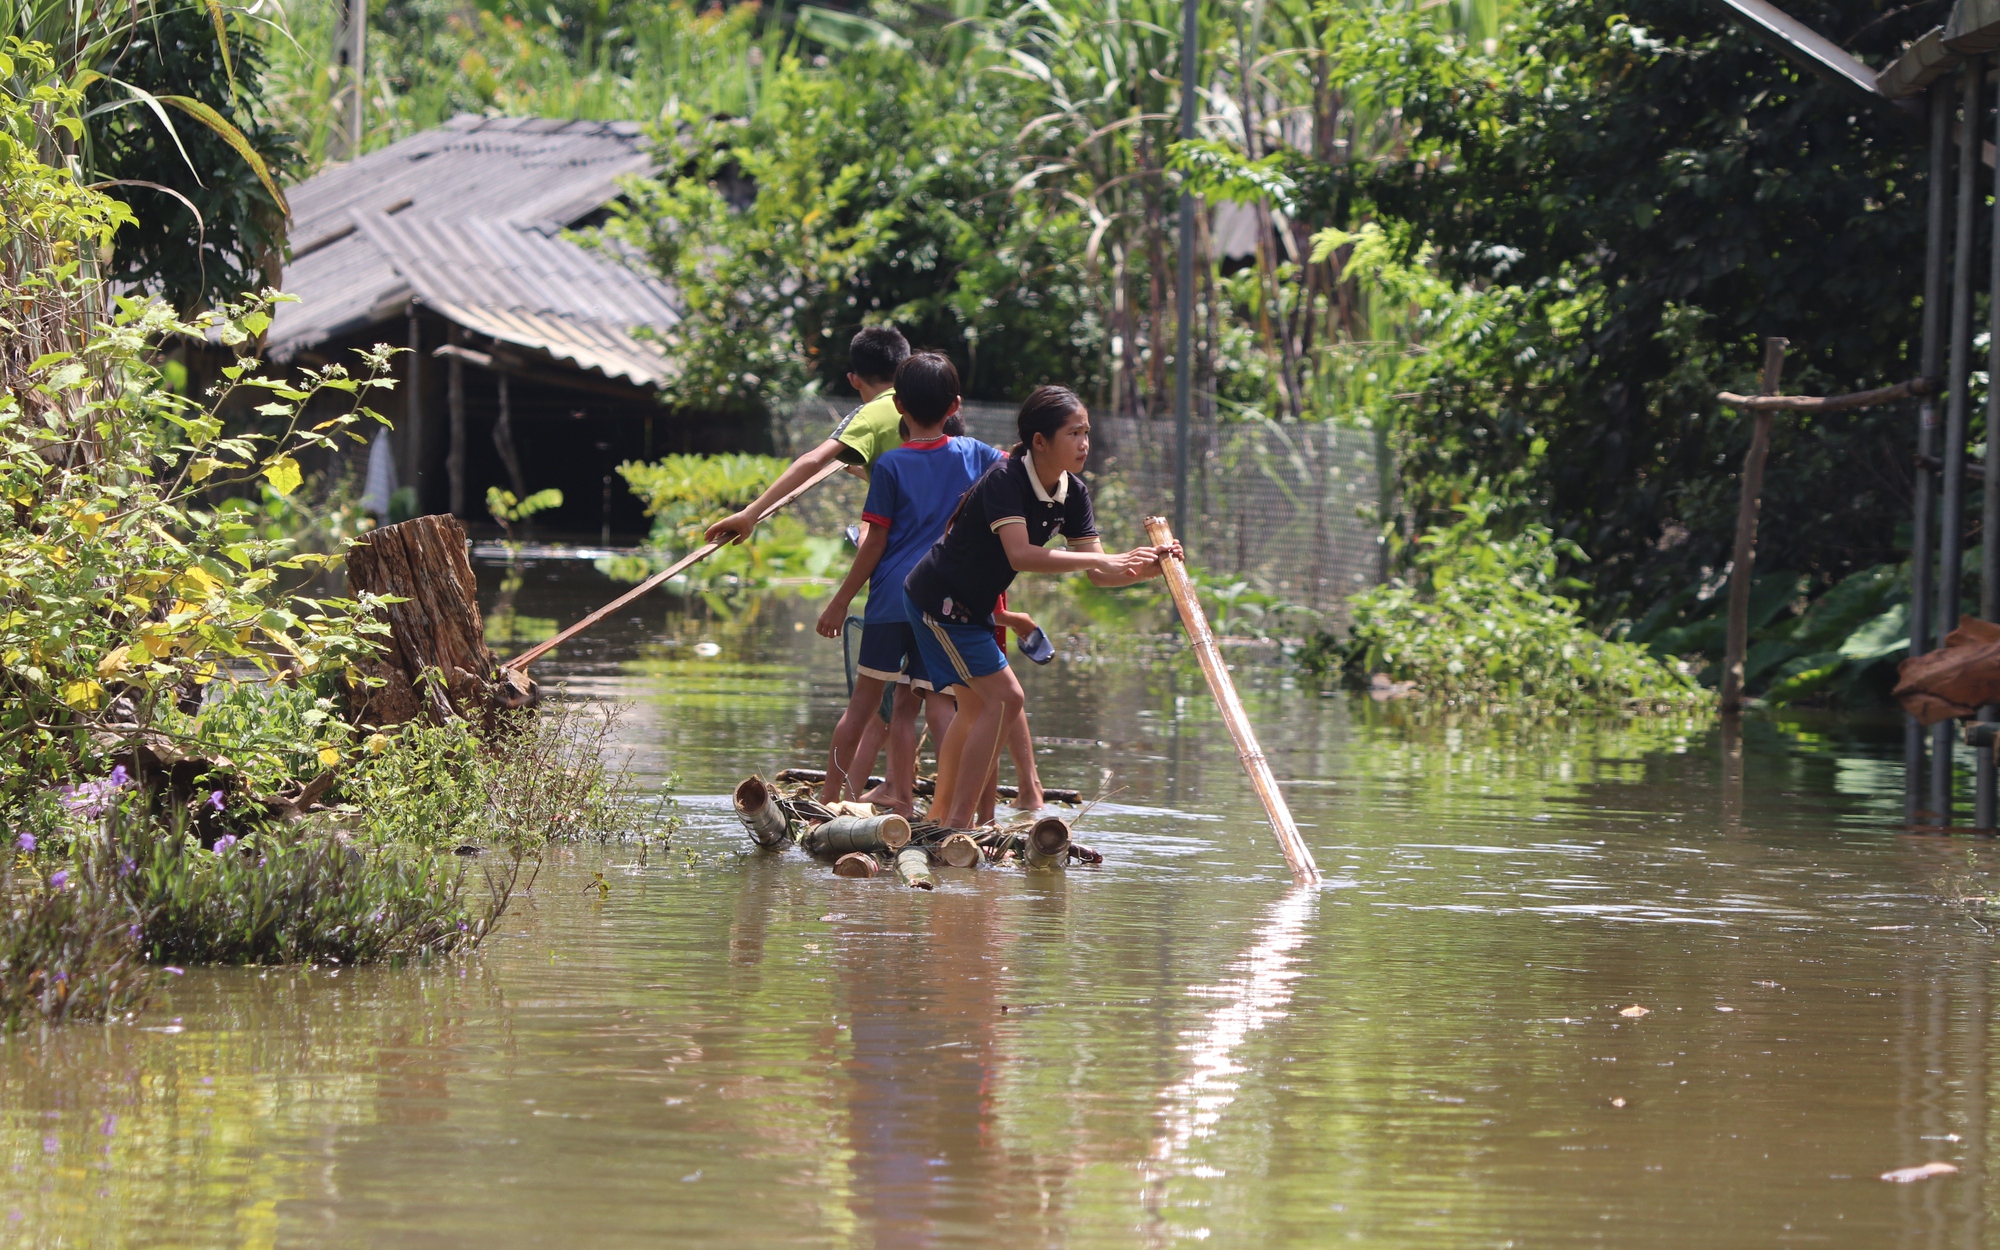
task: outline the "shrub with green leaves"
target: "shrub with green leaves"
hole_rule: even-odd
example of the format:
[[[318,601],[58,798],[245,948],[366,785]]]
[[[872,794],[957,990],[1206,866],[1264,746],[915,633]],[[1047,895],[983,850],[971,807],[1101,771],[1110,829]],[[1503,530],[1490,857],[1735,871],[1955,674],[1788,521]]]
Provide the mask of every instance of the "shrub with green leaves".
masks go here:
[[[480,939],[504,908],[519,858],[488,881],[492,902],[483,909],[467,901],[463,863],[450,854],[403,847],[365,852],[331,836],[273,830],[245,838],[223,837],[211,847],[152,824],[135,822],[122,828],[113,820],[106,835],[127,863],[120,886],[143,921],[141,943],[151,960],[209,963],[370,962],[392,957],[445,953]]]
[[[360,402],[385,379],[389,349],[371,352],[361,378],[337,366],[305,371],[300,382],[268,377],[250,356],[223,369],[224,383],[198,402],[163,386],[156,348],[174,337],[208,338],[241,350],[270,325],[268,296],[180,319],[161,303],[111,297],[95,263],[128,216],[123,206],[80,184],[72,168],[44,163],[39,153],[57,149],[52,135],[81,105],[76,92],[39,87],[29,101],[0,94],[0,301],[31,316],[0,330],[0,496],[0,646],[0,809],[48,783],[103,773],[106,755],[157,727],[166,711],[233,667],[289,671],[331,693],[384,629],[362,603],[282,594],[330,559],[273,538],[224,499],[262,485],[285,497],[301,486],[301,454],[363,439],[359,429],[380,420]],[[269,432],[229,432],[218,413],[247,392]],[[32,47],[8,44],[17,59],[38,55]]]
[[[637,580],[703,543],[706,524],[749,505],[790,463],[785,458],[745,454],[671,455],[653,463],[627,462],[618,471],[655,521],[648,545],[658,554],[611,569],[613,575]],[[836,492],[830,484],[810,493],[786,511],[760,524],[748,542],[728,547],[688,571],[689,585],[709,590],[730,582],[739,588],[768,585],[782,579],[820,580],[839,573],[847,550],[837,534],[847,515],[830,503]]]
[[[152,994],[159,974],[146,963],[140,940],[142,916],[121,887],[118,861],[99,843],[73,863],[36,863],[25,852],[35,846],[31,835],[14,834],[12,844],[0,850],[0,1034],[17,1031],[34,1022],[92,1021],[118,1017],[140,1010]]]
[[[1458,507],[1459,521],[1429,530],[1419,538],[1409,574],[1351,597],[1352,629],[1345,645],[1311,647],[1305,656],[1327,666],[1335,657],[1350,677],[1366,682],[1375,672],[1417,684],[1418,695],[1452,702],[1544,710],[1615,706],[1699,705],[1711,698],[1682,666],[1662,661],[1638,644],[1604,638],[1590,628],[1577,603],[1559,592],[1579,584],[1557,578],[1559,559],[1584,560],[1584,552],[1538,523],[1525,524],[1512,537],[1501,537],[1492,527],[1505,503],[1482,490]]]

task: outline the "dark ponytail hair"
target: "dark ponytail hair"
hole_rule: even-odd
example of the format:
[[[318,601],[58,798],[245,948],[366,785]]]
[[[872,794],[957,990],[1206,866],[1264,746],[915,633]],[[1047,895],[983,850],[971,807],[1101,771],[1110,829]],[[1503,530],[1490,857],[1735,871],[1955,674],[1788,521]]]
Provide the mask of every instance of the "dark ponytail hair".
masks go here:
[[[1069,388],[1057,385],[1043,385],[1035,389],[1024,402],[1017,416],[1017,430],[1020,440],[1012,450],[1012,455],[1018,457],[1031,448],[1034,436],[1039,434],[1049,441],[1067,424],[1072,415],[1085,410],[1084,402]]]

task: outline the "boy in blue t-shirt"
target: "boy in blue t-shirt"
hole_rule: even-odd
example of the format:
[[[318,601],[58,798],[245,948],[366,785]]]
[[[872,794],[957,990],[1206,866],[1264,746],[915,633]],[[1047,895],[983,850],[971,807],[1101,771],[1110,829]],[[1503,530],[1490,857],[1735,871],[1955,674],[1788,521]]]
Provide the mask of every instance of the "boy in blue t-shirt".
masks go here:
[[[934,689],[924,670],[915,634],[902,605],[904,578],[942,534],[965,492],[1003,453],[972,438],[946,436],[942,427],[960,405],[958,374],[947,356],[927,351],[911,356],[896,371],[894,401],[909,427],[909,440],[875,459],[863,515],[869,529],[847,575],[819,619],[817,631],[825,637],[838,637],[852,600],[865,581],[870,587],[854,690],[834,734],[822,799],[831,803],[865,784],[865,773],[848,785],[857,747],[879,707],[885,687],[908,676],[911,693],[899,692],[890,727],[886,804],[906,814],[913,810],[917,741],[914,699],[923,698],[933,738],[941,742],[956,704]]]

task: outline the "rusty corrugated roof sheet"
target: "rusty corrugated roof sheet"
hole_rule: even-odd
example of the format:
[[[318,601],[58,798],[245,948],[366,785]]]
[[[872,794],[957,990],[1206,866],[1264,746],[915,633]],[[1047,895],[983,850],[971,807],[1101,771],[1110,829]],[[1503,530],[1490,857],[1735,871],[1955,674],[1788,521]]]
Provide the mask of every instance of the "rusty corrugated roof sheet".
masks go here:
[[[617,179],[649,168],[635,124],[482,118],[467,115],[321,174],[292,189],[294,258],[285,270],[284,289],[302,300],[279,308],[267,342],[276,358],[402,315],[413,298],[472,330],[592,372],[644,386],[664,381],[668,367],[657,349],[633,333],[642,327],[665,328],[678,320],[669,289],[659,281],[559,237],[562,229],[617,197]],[[384,338],[400,342],[401,327],[385,327]]]

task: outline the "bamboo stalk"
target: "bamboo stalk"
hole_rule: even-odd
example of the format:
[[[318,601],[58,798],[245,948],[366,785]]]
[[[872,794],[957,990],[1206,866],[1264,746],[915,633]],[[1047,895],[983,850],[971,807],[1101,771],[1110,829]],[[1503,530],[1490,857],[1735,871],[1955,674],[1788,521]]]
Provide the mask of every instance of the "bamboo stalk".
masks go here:
[[[969,834],[956,832],[949,835],[939,843],[936,851],[938,860],[947,866],[958,868],[970,868],[976,866],[982,857],[980,846]]]
[[[709,542],[611,602],[596,610],[552,638],[505,662],[501,668],[514,671],[523,671],[544,654],[588,629],[615,612],[720,550],[723,544]],[[844,463],[837,460],[826,466],[775,503],[757,518],[758,524],[788,506],[814,487],[845,467]]]
[[[909,844],[912,833],[908,821],[898,814],[865,817],[843,816],[823,823],[811,833],[808,844],[813,853],[823,856],[838,856],[854,852],[896,851]]]
[[[775,775],[779,782],[802,782],[817,786],[823,784],[825,777],[824,770],[808,768],[786,768]],[[1081,791],[1054,787],[1043,787],[1043,796],[1049,802],[1074,806],[1082,804]],[[918,796],[931,796],[934,792],[935,778],[921,777],[915,781],[913,793]],[[1011,800],[1018,797],[1018,788],[1003,784],[996,787],[998,797]],[[872,776],[866,779],[866,785],[871,787],[883,784],[884,780],[881,776]]]
[[[840,857],[834,864],[833,871],[836,877],[855,879],[869,879],[878,875],[882,871],[880,861],[872,855],[860,852],[851,852]]]
[[[1741,713],[1748,626],[1749,599],[1752,582],[1762,482],[1773,418],[1769,411],[1755,411],[1751,443],[1740,482],[1739,505],[1727,606],[1724,668],[1720,684],[1720,711],[1725,717]],[[1788,340],[1772,336],[1765,341],[1766,353],[1761,386],[1765,395],[1775,395],[1779,387]]]
[[[920,847],[907,846],[896,852],[895,867],[900,879],[911,889],[935,890],[935,881],[931,874],[928,851]]]
[[[1935,388],[1929,379],[1918,378],[1883,388],[1829,397],[1791,396],[1772,394],[1745,396],[1729,392],[1719,392],[1716,399],[1724,405],[1752,412],[1779,411],[1816,413],[1821,414],[1882,405],[1913,396],[1926,396],[1934,393]]]
[[[1024,839],[1024,857],[1029,867],[1065,867],[1071,843],[1069,825],[1057,817],[1044,817],[1036,822]]]
[[[740,819],[758,845],[767,849],[781,847],[788,838],[789,820],[776,802],[769,786],[759,777],[754,775],[740,782],[733,795],[733,805]]]
[[[1276,838],[1297,883],[1316,883],[1321,877],[1312,856],[1299,833],[1234,688],[1183,561],[1170,557],[1162,561],[1166,581],[1216,702],[1236,747],[1242,764],[1268,813]],[[1150,542],[1160,547],[1175,541],[1170,527],[1163,517],[1149,517],[1144,521]]]

